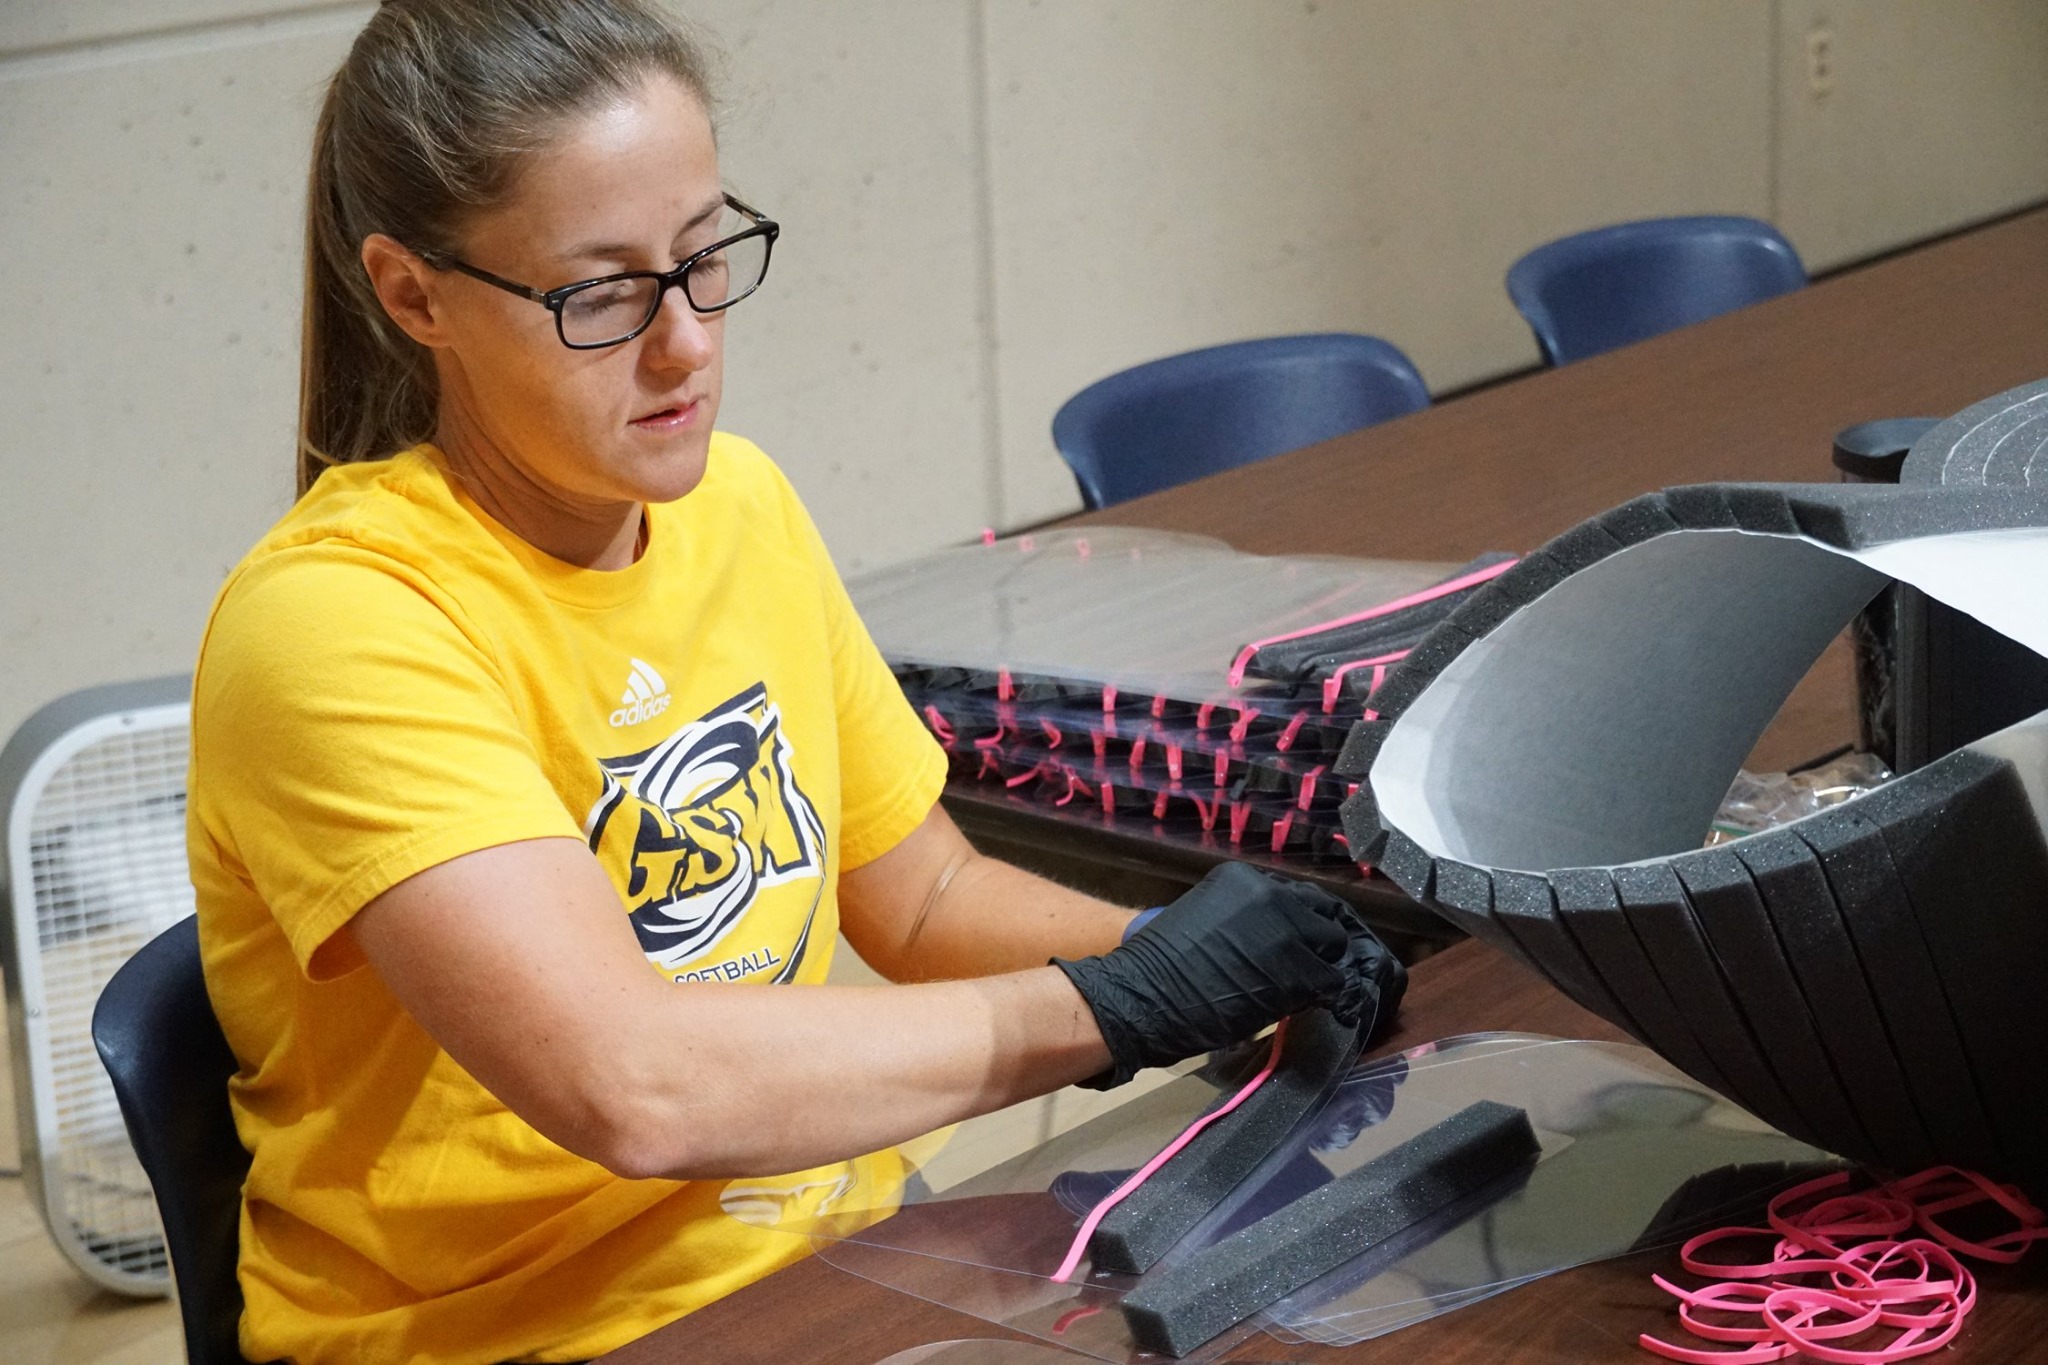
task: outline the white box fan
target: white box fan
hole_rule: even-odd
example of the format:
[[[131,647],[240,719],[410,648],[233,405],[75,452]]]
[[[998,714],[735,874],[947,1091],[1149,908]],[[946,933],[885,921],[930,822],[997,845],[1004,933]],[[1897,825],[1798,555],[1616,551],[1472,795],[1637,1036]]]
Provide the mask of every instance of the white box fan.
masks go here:
[[[117,968],[158,933],[195,911],[184,838],[189,736],[189,678],[176,677],[87,689],[58,699],[29,717],[0,751],[0,808],[5,818],[4,857],[0,857],[0,927],[23,1178],[58,1248],[92,1281],[120,1293],[161,1296],[170,1293],[171,1281],[152,1189],[131,1147],[115,1097],[90,1038],[91,1014],[100,993]]]

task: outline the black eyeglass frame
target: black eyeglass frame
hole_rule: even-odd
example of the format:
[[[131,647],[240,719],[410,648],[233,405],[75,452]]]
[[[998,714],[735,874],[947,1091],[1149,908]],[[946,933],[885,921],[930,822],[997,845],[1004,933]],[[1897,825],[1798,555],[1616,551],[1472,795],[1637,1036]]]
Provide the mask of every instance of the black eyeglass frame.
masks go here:
[[[645,332],[659,316],[663,300],[670,289],[680,287],[691,309],[702,316],[716,315],[750,296],[764,282],[780,230],[780,224],[728,193],[722,196],[725,205],[753,220],[751,227],[699,249],[669,271],[630,271],[574,282],[545,292],[510,280],[443,253],[418,252],[421,258],[436,268],[451,269],[509,293],[543,305],[554,314],[558,339],[571,350],[597,350],[623,345]],[[587,289],[632,279],[653,279],[658,286],[647,317],[633,330],[617,338],[600,342],[573,342],[566,336],[563,309],[570,298]],[[688,274],[699,262],[737,243],[757,237],[765,238],[761,275],[746,291],[709,308],[700,305],[688,291]]]

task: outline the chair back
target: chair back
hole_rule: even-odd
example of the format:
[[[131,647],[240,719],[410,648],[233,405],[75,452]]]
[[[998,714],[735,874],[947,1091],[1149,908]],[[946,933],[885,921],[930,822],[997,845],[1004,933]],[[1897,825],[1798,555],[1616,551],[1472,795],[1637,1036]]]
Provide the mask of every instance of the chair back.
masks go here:
[[[1548,363],[1563,365],[1800,288],[1807,282],[1804,268],[1792,244],[1769,224],[1741,216],[1696,216],[1623,223],[1570,236],[1534,249],[1514,264],[1506,275],[1509,295],[1530,326]]]
[[[1121,371],[1083,389],[1060,408],[1052,423],[1053,441],[1073,472],[1085,504],[1093,510],[1223,470],[1258,461],[1428,406],[1429,393],[1413,363],[1396,347],[1379,338],[1334,332],[1250,340],[1183,353]]]
[[[242,1188],[251,1162],[237,1135],[228,1100],[228,1083],[238,1066],[213,1013],[202,976],[196,918],[187,918],[160,934],[123,963],[100,994],[92,1019],[92,1039],[111,1079],[132,1144],[154,1190],[178,1298],[190,1365],[244,1365],[237,1340],[243,1304],[236,1273]]]

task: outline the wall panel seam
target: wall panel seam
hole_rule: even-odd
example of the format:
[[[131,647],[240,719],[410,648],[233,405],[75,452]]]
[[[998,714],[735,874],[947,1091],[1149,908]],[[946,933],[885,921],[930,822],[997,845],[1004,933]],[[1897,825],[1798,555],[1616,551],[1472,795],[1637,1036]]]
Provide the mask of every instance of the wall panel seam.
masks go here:
[[[984,470],[984,510],[992,527],[1007,528],[1008,514],[1004,472],[998,314],[999,303],[996,266],[996,223],[990,100],[992,80],[986,7],[988,0],[968,0],[970,151],[974,188],[974,220],[979,323],[978,337]]]

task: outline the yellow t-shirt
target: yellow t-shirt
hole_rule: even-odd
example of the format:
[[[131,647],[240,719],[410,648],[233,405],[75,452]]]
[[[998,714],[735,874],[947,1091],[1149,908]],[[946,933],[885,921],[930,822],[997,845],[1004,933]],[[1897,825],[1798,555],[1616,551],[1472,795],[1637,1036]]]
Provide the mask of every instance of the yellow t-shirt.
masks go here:
[[[650,508],[646,552],[623,571],[582,570],[548,557],[496,524],[448,481],[431,446],[328,471],[232,573],[215,604],[195,679],[188,839],[209,994],[242,1068],[230,1091],[239,1133],[253,1155],[241,1220],[242,1347],[251,1360],[479,1362],[582,1359],[612,1348],[796,1259],[803,1239],[741,1223],[720,1212],[721,1182],[620,1179],[538,1135],[453,1062],[394,1000],[342,929],[363,905],[401,880],[458,855],[515,840],[558,835],[587,840],[614,883],[652,968],[678,981],[811,984],[824,980],[836,940],[838,874],[884,854],[924,819],[943,785],[944,764],[854,613],[813,526],[780,471],[752,444],[718,434],[702,484],[684,499]],[[776,1180],[743,1182],[749,1203],[768,1197],[886,1204],[902,1165],[889,1153]]]

